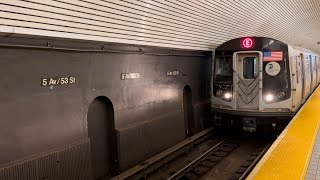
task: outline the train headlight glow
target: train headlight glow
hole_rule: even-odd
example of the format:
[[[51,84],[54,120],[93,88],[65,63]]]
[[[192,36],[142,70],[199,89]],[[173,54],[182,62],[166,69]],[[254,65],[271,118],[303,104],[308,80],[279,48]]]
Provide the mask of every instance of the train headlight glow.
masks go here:
[[[267,94],[265,97],[265,100],[269,102],[273,100],[274,98],[275,97],[271,94]]]
[[[219,89],[219,90],[216,91],[216,95],[217,97],[221,97],[223,95],[223,91]]]
[[[283,98],[287,95],[286,94],[284,91],[279,91],[278,93],[278,97],[282,99]]]
[[[232,94],[228,92],[224,94],[224,98],[229,99],[232,97]]]

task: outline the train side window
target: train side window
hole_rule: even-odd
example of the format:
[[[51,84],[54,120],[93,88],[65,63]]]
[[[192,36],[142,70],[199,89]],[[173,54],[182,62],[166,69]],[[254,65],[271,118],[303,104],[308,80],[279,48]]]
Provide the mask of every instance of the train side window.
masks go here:
[[[255,79],[255,77],[256,77],[258,73],[258,69],[257,58],[255,57],[244,57],[243,60],[243,78],[246,79]]]

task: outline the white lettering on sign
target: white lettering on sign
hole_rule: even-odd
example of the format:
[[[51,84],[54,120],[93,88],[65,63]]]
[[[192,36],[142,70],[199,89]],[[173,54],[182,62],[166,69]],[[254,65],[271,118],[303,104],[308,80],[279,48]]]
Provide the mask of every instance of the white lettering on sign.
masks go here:
[[[41,78],[41,86],[45,86],[60,85],[75,84],[76,82],[76,77],[72,76],[68,77],[63,77],[47,78]]]
[[[121,76],[121,80],[132,79],[138,79],[142,76],[141,75],[140,73],[122,73]]]
[[[167,76],[178,76],[179,75],[179,71],[175,70],[173,71],[167,71]]]

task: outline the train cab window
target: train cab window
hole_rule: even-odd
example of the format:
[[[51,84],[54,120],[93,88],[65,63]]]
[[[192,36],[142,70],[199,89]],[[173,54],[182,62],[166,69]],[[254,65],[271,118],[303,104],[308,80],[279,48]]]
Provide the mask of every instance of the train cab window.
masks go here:
[[[233,65],[232,60],[233,62],[232,56],[217,56],[215,60],[215,81],[218,82],[224,82],[231,83],[232,81],[232,77],[233,73],[232,69]]]
[[[257,58],[255,57],[244,57],[243,60],[243,78],[246,79],[255,79],[258,73],[258,69]]]

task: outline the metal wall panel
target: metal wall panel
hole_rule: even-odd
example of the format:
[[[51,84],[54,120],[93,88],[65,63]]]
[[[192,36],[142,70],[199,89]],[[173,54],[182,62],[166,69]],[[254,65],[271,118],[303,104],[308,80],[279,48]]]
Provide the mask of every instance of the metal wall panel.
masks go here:
[[[185,123],[182,105],[183,90],[186,85],[191,86],[195,123],[194,132],[198,132],[204,127],[202,123],[210,118],[210,73],[212,56],[210,52],[196,51],[175,50],[168,48],[133,46],[85,41],[55,40],[48,39],[0,37],[0,111],[1,117],[0,126],[0,180],[2,175],[11,179],[11,171],[1,171],[6,164],[50,151],[71,144],[80,140],[91,138],[88,130],[91,119],[88,114],[92,102],[98,97],[108,98],[112,104],[112,113],[107,107],[108,120],[114,121],[117,141],[113,147],[117,149],[117,163],[122,171],[144,160],[185,139]],[[77,79],[71,84],[58,85],[55,78],[72,76]],[[74,156],[66,154],[64,158],[67,163],[64,167],[68,168],[73,162]],[[42,168],[54,171],[50,157]],[[121,78],[127,75],[139,73],[139,78]],[[179,73],[175,75],[168,75],[174,71]],[[25,172],[23,168],[18,171]],[[44,174],[49,173],[43,170]],[[110,156],[115,152],[110,152]],[[58,170],[62,173],[66,171]]]
[[[0,5],[0,32],[4,35],[9,35],[6,33],[35,35],[103,41],[110,42],[157,46],[190,49],[209,50],[230,39],[243,36],[263,36],[275,38],[297,46],[302,46],[314,50],[319,49],[317,43],[320,39],[320,2],[316,0],[289,0],[285,1],[271,0],[263,0],[259,1],[251,0],[221,0],[217,1],[205,0],[83,0],[1,0]]]
[[[92,179],[91,175],[92,171],[90,156],[90,143],[88,138],[84,141],[78,142],[67,146],[44,153],[34,157],[30,157],[23,160],[13,162],[10,164],[0,168],[0,180],[25,180],[48,179],[71,180],[90,180]]]

